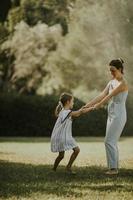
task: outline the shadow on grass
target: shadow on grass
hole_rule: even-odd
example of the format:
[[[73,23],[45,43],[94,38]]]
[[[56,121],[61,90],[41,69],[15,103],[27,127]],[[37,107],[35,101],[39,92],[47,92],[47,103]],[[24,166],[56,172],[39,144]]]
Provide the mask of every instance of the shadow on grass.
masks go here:
[[[49,143],[50,141],[50,137],[0,137],[0,143],[8,142],[12,143],[10,142],[26,143]],[[84,143],[88,142],[91,143],[95,142],[94,143],[96,142],[98,142],[96,143],[101,142],[99,143],[104,142],[104,137],[92,137],[88,136],[90,137],[75,137],[77,142],[83,142],[81,143],[86,142]],[[133,137],[121,137],[120,140],[121,141],[129,140],[133,139]]]
[[[50,141],[50,137],[0,137],[0,143],[8,142],[12,143],[10,142],[26,143],[49,143]]]
[[[5,199],[11,197],[16,196],[17,198],[24,197],[28,197],[34,193],[38,192],[42,194],[51,194],[59,196],[71,197],[72,196],[79,197],[83,197],[87,190],[104,192],[108,191],[109,192],[115,191],[124,192],[133,192],[133,169],[121,169],[119,175],[111,177],[104,175],[105,168],[93,166],[89,167],[74,167],[74,168],[78,175],[70,175],[65,172],[64,166],[59,167],[58,171],[56,173],[51,170],[52,166],[50,165],[39,165],[25,164],[9,162],[1,160],[0,163],[0,197],[5,198]]]

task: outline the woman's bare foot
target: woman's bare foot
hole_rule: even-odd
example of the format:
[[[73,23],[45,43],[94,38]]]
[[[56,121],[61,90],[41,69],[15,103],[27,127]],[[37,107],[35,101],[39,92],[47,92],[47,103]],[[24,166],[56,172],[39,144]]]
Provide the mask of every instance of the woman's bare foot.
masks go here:
[[[104,174],[109,175],[117,175],[118,173],[118,169],[110,169]]]

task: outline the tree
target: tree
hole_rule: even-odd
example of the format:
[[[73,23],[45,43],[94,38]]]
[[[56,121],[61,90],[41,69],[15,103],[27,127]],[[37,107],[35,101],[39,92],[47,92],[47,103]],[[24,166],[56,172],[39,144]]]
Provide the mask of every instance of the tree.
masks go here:
[[[33,92],[31,93],[36,93],[43,80],[44,79],[45,79],[47,84],[52,81],[52,76],[58,81],[59,77],[54,75],[56,75],[56,71],[55,69],[53,70],[52,66],[48,66],[47,63],[48,58],[52,53],[52,52],[56,50],[58,43],[61,38],[61,29],[60,25],[53,26],[49,27],[45,24],[40,23],[33,27],[28,26],[25,22],[22,21],[16,26],[15,31],[13,37],[4,43],[2,47],[4,51],[8,52],[7,58],[11,56],[15,58],[13,62],[9,63],[9,66],[13,68],[13,71],[11,79],[12,87],[13,88],[21,93],[29,92],[27,93]],[[53,88],[59,87],[57,83],[56,85],[53,85]],[[51,79],[48,78],[50,77]]]

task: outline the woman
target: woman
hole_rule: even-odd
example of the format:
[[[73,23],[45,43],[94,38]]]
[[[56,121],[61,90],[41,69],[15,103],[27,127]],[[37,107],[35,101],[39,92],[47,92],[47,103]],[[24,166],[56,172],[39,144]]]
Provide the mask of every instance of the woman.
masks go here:
[[[109,64],[111,73],[113,78],[112,79],[107,85],[105,89],[101,92],[101,94],[91,101],[84,106],[85,107],[89,107],[94,106],[94,109],[98,109],[103,105],[108,102],[109,102],[108,107],[108,116],[106,130],[105,145],[106,151],[107,163],[109,170],[105,173],[111,175],[118,174],[118,155],[119,155],[118,151],[117,142],[119,139],[126,122],[127,118],[126,113],[126,108],[125,103],[127,98],[128,92],[128,86],[126,81],[123,76],[123,69],[124,71],[123,63],[124,63],[122,59],[115,59],[117,60],[112,60]]]

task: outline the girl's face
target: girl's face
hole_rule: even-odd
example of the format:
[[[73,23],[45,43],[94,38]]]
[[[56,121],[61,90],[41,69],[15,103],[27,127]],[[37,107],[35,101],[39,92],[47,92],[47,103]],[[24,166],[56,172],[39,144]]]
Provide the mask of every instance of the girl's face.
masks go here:
[[[110,68],[111,75],[114,77],[112,78],[116,78],[120,76],[121,74],[121,69],[117,69],[116,67],[112,66]]]
[[[70,109],[72,109],[74,104],[74,98],[72,97],[73,98],[69,101],[67,103]]]

